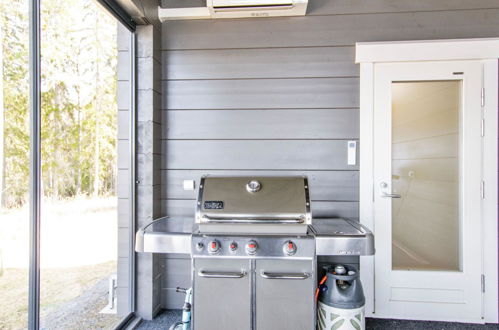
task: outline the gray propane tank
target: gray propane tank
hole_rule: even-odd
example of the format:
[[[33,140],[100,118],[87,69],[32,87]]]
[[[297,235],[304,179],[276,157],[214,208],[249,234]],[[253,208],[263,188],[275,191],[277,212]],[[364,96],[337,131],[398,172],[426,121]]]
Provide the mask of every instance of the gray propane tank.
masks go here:
[[[365,330],[365,299],[358,271],[355,267],[344,265],[336,265],[326,267],[326,272],[327,280],[319,289],[319,299],[317,308],[318,318],[317,324],[319,330]]]

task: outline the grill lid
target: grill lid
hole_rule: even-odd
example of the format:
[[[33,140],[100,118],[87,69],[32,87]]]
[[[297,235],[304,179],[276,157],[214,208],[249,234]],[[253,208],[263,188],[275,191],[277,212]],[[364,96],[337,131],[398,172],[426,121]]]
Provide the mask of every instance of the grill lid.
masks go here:
[[[308,181],[306,177],[228,177],[206,176],[201,179],[197,205],[196,222],[202,224],[228,224],[297,224],[306,225],[311,224],[310,202],[308,188]]]

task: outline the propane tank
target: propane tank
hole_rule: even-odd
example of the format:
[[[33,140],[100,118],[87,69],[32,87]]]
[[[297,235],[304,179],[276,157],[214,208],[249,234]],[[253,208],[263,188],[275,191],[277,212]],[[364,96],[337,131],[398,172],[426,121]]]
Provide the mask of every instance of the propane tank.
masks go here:
[[[365,299],[358,271],[355,267],[344,265],[326,266],[326,272],[327,280],[319,289],[319,299],[317,308],[318,316],[317,324],[319,330],[333,329],[338,330],[365,330]]]

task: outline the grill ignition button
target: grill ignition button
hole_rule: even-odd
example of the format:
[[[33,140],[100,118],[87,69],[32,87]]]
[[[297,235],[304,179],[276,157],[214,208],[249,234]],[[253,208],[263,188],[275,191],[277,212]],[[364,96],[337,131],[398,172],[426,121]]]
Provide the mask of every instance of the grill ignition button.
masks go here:
[[[234,252],[237,250],[238,246],[236,242],[234,242],[230,243],[230,247],[229,245],[231,251]]]

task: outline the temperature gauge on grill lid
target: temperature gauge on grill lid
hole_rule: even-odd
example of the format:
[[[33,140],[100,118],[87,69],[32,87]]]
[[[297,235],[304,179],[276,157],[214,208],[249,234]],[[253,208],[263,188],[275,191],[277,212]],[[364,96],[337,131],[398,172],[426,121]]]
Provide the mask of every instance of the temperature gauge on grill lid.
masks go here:
[[[252,180],[248,182],[246,186],[247,191],[251,193],[255,193],[261,190],[261,184],[259,181],[255,180]]]

